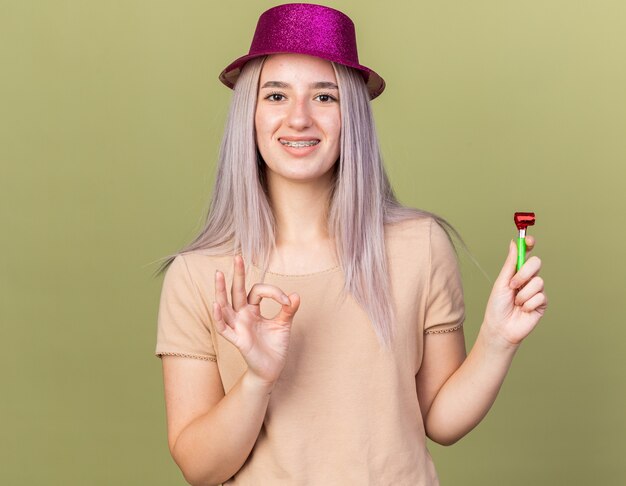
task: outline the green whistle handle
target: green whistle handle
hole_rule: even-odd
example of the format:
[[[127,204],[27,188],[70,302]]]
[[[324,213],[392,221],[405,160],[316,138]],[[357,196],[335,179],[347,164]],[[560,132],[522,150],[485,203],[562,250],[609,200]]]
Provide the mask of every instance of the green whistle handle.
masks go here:
[[[523,237],[518,237],[517,240],[517,271],[519,271],[522,266],[525,262],[526,246],[525,238]]]

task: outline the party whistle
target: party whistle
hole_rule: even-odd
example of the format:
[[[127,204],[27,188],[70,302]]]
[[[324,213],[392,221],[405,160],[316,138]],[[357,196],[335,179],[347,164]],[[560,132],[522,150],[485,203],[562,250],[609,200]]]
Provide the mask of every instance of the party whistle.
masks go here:
[[[516,212],[514,215],[514,221],[519,232],[519,236],[517,239],[517,271],[519,271],[525,261],[526,247],[525,236],[527,227],[535,224],[535,216],[534,212]]]

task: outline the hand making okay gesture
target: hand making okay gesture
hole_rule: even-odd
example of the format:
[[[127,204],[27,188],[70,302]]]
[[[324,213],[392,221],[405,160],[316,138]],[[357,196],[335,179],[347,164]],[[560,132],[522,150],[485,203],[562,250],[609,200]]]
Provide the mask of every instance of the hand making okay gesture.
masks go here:
[[[243,259],[238,254],[234,259],[234,271],[231,291],[232,305],[228,301],[224,274],[218,270],[215,275],[215,301],[213,305],[213,314],[216,330],[226,339],[238,348],[248,365],[249,371],[263,383],[274,384],[279,377],[285,365],[293,318],[300,305],[300,297],[295,292],[288,296],[275,285],[256,283],[247,294],[245,287],[245,271]],[[260,304],[263,298],[271,298],[282,305],[280,311],[272,318],[264,318],[260,312]]]

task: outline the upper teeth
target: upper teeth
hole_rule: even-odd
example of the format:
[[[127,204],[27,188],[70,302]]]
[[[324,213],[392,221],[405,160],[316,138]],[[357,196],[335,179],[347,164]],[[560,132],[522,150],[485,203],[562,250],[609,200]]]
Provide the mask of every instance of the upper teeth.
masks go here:
[[[281,139],[279,140],[281,144],[290,146],[299,147],[316,145],[319,141],[320,140],[302,141],[289,141]]]

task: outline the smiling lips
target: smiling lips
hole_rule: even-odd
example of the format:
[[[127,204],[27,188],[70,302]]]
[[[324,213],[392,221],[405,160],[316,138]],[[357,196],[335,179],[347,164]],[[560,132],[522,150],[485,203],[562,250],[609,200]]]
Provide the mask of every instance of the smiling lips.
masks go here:
[[[297,138],[288,140],[286,139],[280,138],[279,141],[282,145],[289,147],[295,148],[308,147],[317,145],[321,141],[317,139],[308,139],[310,140],[302,139]]]

